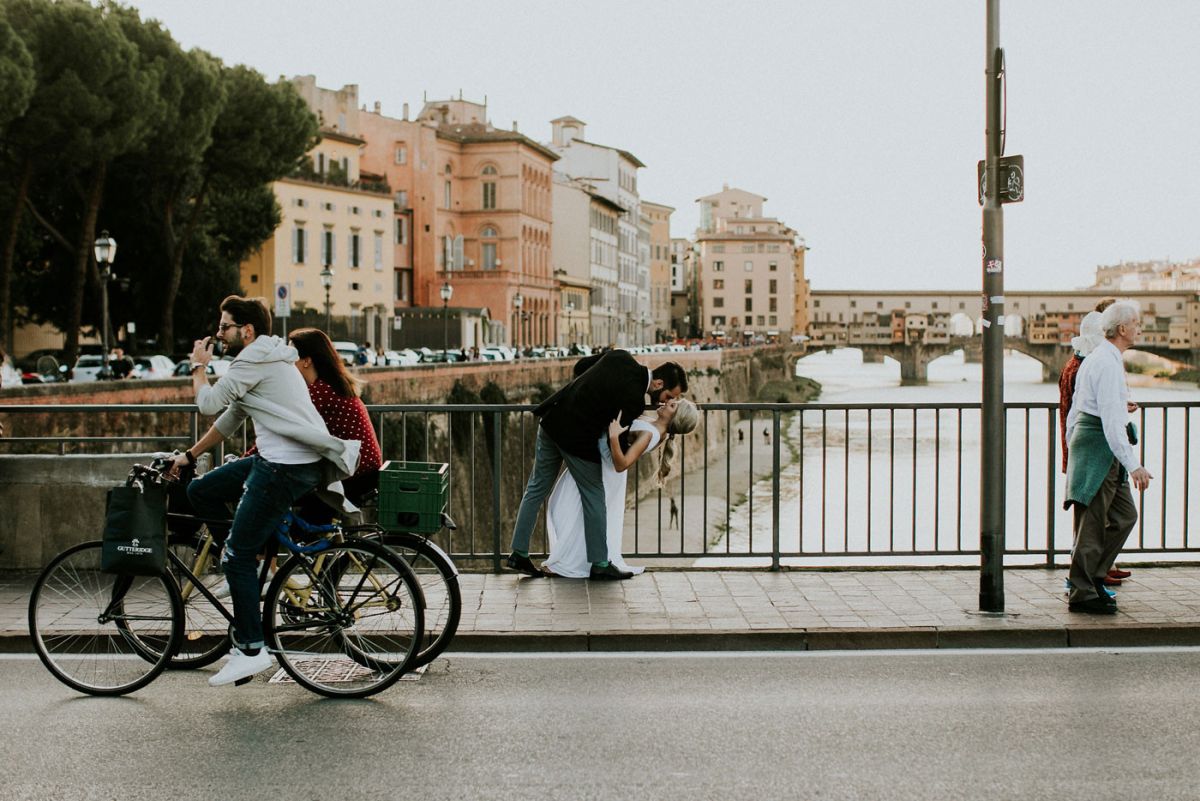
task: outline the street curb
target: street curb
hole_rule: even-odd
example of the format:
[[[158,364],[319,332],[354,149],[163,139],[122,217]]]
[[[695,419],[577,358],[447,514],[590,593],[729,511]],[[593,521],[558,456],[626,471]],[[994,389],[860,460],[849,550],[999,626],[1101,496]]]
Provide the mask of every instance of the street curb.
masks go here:
[[[785,630],[667,631],[465,632],[457,634],[448,648],[448,653],[590,653],[661,652],[911,650],[1001,648],[1046,648],[1200,646],[1200,624],[1147,624],[1110,627],[1099,626],[979,629],[922,627],[898,628],[838,628]],[[25,631],[0,632],[0,654],[33,653],[32,637]]]

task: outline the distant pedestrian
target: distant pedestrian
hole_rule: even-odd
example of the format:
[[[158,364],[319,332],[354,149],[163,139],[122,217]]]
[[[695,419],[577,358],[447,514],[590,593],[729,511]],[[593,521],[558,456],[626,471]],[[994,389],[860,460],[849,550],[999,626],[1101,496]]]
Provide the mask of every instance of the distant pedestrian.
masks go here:
[[[738,440],[739,444],[744,443],[744,429],[739,428],[737,434],[738,432]]]
[[[678,529],[678,508],[674,497],[670,497],[669,527],[672,528]]]
[[[763,432],[764,442],[769,445],[771,441],[769,429],[764,428]]]
[[[370,363],[371,343],[366,341],[362,346],[359,347],[355,354],[355,365],[360,366],[365,366]]]
[[[1138,518],[1129,485],[1129,479],[1140,492],[1147,489],[1153,476],[1139,463],[1132,445],[1136,440],[1136,432],[1128,422],[1129,405],[1122,353],[1134,344],[1141,333],[1139,306],[1131,301],[1118,301],[1102,312],[1101,325],[1105,338],[1080,365],[1067,426],[1069,448],[1065,508],[1074,508],[1075,534],[1069,577],[1069,609],[1073,612],[1108,615],[1117,613],[1116,601],[1107,595],[1103,582]]]

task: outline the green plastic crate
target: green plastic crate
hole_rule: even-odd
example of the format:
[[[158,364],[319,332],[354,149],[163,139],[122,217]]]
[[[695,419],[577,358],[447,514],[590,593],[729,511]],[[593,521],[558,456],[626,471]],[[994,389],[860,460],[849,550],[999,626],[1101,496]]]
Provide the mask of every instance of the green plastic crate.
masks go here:
[[[379,472],[379,526],[387,531],[406,531],[418,533],[435,533],[442,528],[441,514],[447,510],[449,499],[449,464],[408,461],[386,461]]]

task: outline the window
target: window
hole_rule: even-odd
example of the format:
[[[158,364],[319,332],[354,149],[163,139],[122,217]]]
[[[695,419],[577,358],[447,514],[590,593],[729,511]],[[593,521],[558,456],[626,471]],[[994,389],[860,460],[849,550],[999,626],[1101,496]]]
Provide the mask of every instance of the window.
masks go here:
[[[747,312],[753,311],[752,298],[746,297],[744,304],[744,310]],[[747,318],[747,324],[749,324],[749,318]]]
[[[769,325],[773,326],[777,325],[777,315],[770,315],[768,321]]]
[[[713,245],[712,250],[715,253],[725,253],[725,245],[721,244]]]
[[[770,261],[769,264],[769,271],[773,272],[777,271],[778,267],[778,263],[775,261]]]
[[[408,222],[406,218],[402,217],[395,218],[395,244],[402,245],[407,244],[407,236]]]
[[[753,262],[748,260],[744,262],[744,271],[749,272],[753,271]]]
[[[481,236],[484,240],[482,246],[481,252],[482,268],[485,270],[493,270],[497,268],[497,242],[488,240],[494,240],[497,235],[496,229],[488,225],[481,232]]]
[[[304,264],[306,259],[307,242],[306,239],[306,231],[303,225],[297,224],[294,229],[293,240],[293,262],[297,264]]]
[[[777,303],[777,297],[770,297],[768,311],[773,312],[778,312]]]
[[[495,182],[489,181],[485,181],[482,185],[482,208],[486,210],[491,210],[496,208],[496,186]]]
[[[814,308],[820,308],[820,300],[818,299],[814,299],[813,304]]]
[[[317,163],[317,170],[318,174],[325,174],[325,156],[323,153],[319,153]]]
[[[752,316],[750,315],[745,315],[744,320],[745,325],[748,326],[752,325]]]
[[[395,164],[399,165],[403,165],[407,163],[407,147],[403,144],[398,144],[395,148],[395,154],[394,156]]]
[[[746,244],[742,246],[741,251],[743,253],[754,253],[754,244]]]
[[[713,261],[713,272],[720,272],[724,270],[724,265],[723,261]]]
[[[407,208],[408,204],[408,194],[407,190],[398,190],[395,195],[395,205],[401,208]]]
[[[336,206],[331,202],[323,202],[322,205],[322,209],[326,211],[330,211],[331,212],[336,210]]]
[[[724,308],[724,297],[713,297],[713,308]]]
[[[361,265],[360,256],[361,238],[359,232],[355,231],[349,235],[349,250],[348,248],[350,268],[359,268]]]
[[[757,315],[757,325],[761,327],[761,326],[765,325],[765,319],[763,315]]]
[[[777,279],[769,279],[769,294],[777,294]]]
[[[713,327],[723,327],[726,323],[726,319],[723,315],[721,316],[714,316],[711,318]]]
[[[353,215],[359,215],[361,212],[360,207],[356,206],[350,206],[350,213]]]
[[[451,208],[452,200],[452,190],[451,192],[452,185],[451,181],[447,180],[444,183],[444,208],[449,209]]]
[[[322,237],[322,264],[333,265],[335,261],[335,247],[334,234],[332,228],[327,227],[323,230]]]
[[[381,271],[383,268],[383,232],[376,231],[374,234],[374,269]]]
[[[293,205],[297,207],[301,207],[302,208],[307,206],[306,200],[302,198],[295,198],[293,201]]]
[[[493,176],[497,175],[497,171],[495,167],[491,165],[487,165],[482,169],[481,174],[485,176]]]
[[[744,284],[744,292],[747,294],[751,294],[753,291],[753,279],[745,279]]]
[[[384,214],[382,210],[378,209],[372,210],[372,216],[376,218],[383,218]]]
[[[713,279],[713,290],[723,290],[725,285],[724,279]]]

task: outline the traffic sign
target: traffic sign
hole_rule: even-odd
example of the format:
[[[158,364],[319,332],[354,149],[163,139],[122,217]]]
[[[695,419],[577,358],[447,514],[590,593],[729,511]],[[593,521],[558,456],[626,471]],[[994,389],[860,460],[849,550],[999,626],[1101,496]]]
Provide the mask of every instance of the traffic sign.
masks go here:
[[[1024,177],[1024,164],[1022,155],[1000,156],[998,167],[999,189],[999,201],[1004,204],[1023,201],[1025,184]],[[984,202],[987,190],[985,162],[981,160],[977,164],[978,201],[981,206]]]
[[[278,283],[275,288],[275,308],[274,315],[278,318],[288,318],[290,315],[290,285],[286,283]]]

